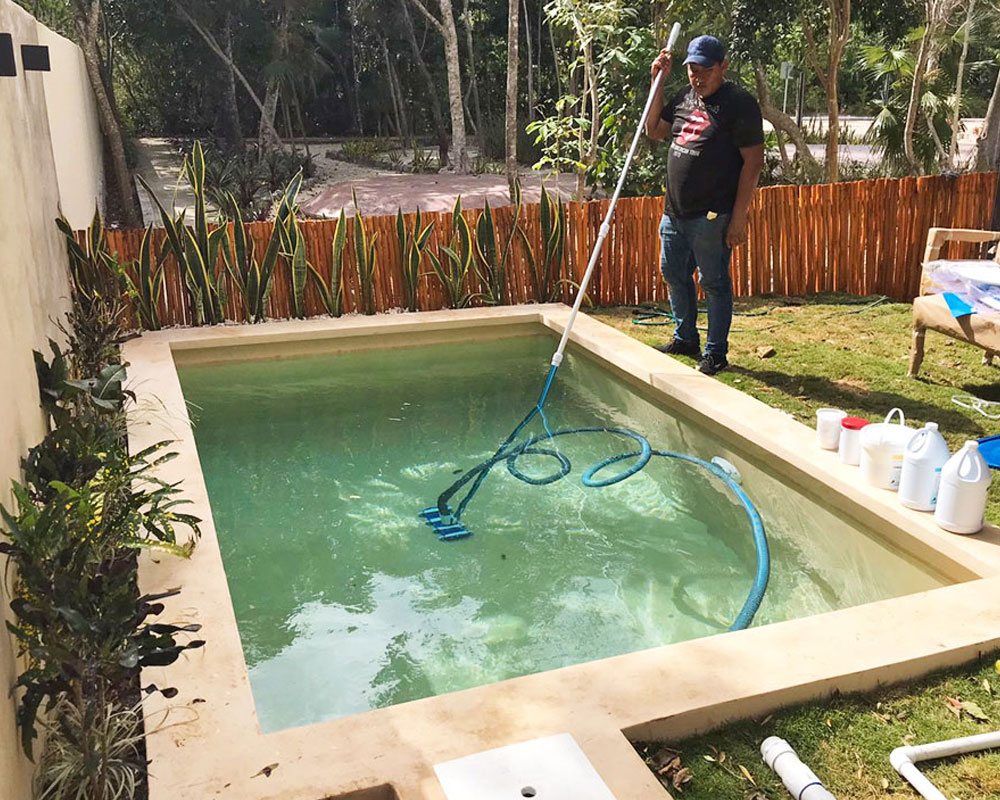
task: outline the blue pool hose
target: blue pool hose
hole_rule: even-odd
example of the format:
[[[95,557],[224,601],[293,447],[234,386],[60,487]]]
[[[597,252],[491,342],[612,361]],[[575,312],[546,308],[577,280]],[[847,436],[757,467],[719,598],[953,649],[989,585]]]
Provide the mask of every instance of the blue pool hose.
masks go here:
[[[638,444],[639,449],[605,458],[585,471],[581,479],[584,485],[595,488],[613,485],[635,474],[644,468],[653,456],[672,458],[698,465],[717,477],[732,491],[743,507],[750,521],[756,554],[756,569],[753,584],[739,614],[728,630],[742,630],[750,625],[764,597],[770,574],[770,556],[764,525],[760,515],[747,494],[731,475],[715,464],[691,455],[652,449],[647,439],[637,432],[622,428],[591,426],[550,431],[545,422],[545,434],[530,436],[519,443],[516,439],[537,414],[545,420],[543,408],[558,367],[552,364],[537,403],[492,456],[466,472],[439,496],[436,506],[421,512],[434,518],[432,528],[447,531],[441,538],[463,538],[470,534],[461,524],[462,514],[494,466],[506,461],[508,472],[517,479],[532,485],[548,485],[565,477],[571,470],[570,460],[560,451],[537,446],[558,436],[587,433],[608,433],[629,437]],[[517,460],[524,455],[550,456],[558,462],[558,469],[550,475],[536,478],[524,474],[517,466]],[[609,477],[597,478],[598,474],[608,466],[634,458],[632,465]],[[453,511],[449,501],[471,481],[471,486]]]

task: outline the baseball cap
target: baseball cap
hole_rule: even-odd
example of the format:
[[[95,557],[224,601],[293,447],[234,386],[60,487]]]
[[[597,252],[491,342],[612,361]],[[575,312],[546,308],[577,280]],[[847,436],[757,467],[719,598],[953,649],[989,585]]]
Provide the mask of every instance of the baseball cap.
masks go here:
[[[722,43],[716,37],[708,35],[702,35],[691,40],[687,49],[687,55],[683,64],[694,63],[704,67],[712,67],[724,60],[725,56],[725,49]]]

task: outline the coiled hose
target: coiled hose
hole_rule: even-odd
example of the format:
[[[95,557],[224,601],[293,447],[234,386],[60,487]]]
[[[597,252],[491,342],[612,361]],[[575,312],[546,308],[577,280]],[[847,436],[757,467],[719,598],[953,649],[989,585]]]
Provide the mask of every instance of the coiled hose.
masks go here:
[[[494,466],[505,461],[509,473],[520,481],[533,485],[547,485],[562,479],[572,470],[571,462],[562,452],[539,445],[555,438],[572,434],[599,433],[620,435],[632,439],[640,449],[610,456],[589,467],[582,475],[582,483],[589,487],[604,487],[620,482],[642,470],[654,456],[677,459],[700,466],[721,480],[734,494],[741,504],[750,521],[756,554],[756,567],[754,581],[739,614],[728,630],[740,630],[749,626],[763,599],[769,579],[770,557],[763,521],[749,497],[731,475],[717,465],[694,456],[665,450],[653,450],[645,436],[624,428],[598,426],[549,430],[540,402],[534,407],[493,455],[466,472],[438,497],[437,510],[446,524],[456,524]],[[518,468],[517,459],[529,455],[553,457],[559,466],[552,474],[538,478],[526,475]],[[544,434],[530,436],[521,442],[515,440],[536,415],[541,415],[545,429]],[[632,464],[610,477],[598,478],[598,473],[611,465],[634,459]],[[453,512],[450,503],[451,499],[469,482],[473,482]],[[547,394],[552,377],[551,373],[543,397]]]

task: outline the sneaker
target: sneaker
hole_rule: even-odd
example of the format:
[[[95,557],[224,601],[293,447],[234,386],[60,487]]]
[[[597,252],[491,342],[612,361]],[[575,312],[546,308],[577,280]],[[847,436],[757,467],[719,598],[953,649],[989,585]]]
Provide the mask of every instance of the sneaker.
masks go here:
[[[725,356],[720,356],[707,353],[698,361],[697,367],[700,372],[707,375],[714,375],[727,367],[729,363]]]
[[[668,343],[656,346],[653,348],[662,353],[673,355],[681,355],[695,357],[697,358],[701,356],[701,350],[700,345],[696,342],[689,342],[674,338]]]

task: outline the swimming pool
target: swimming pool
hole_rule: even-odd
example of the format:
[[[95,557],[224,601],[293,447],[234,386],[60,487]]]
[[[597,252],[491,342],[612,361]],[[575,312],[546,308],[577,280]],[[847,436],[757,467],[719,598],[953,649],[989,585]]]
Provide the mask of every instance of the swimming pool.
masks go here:
[[[442,543],[416,515],[462,472],[488,456],[535,402],[556,339],[541,331],[510,338],[271,360],[234,361],[180,367],[178,374],[188,402],[261,729],[269,732],[579,663],[720,633],[729,627],[754,579],[754,549],[746,514],[722,483],[697,467],[660,458],[623,483],[599,489],[584,488],[578,477],[588,466],[631,445],[612,435],[561,437],[557,447],[575,466],[569,477],[549,486],[529,486],[497,468],[462,519],[475,534],[469,539]],[[885,541],[748,458],[739,447],[692,424],[577,349],[569,352],[546,408],[551,428],[610,425],[637,430],[656,447],[734,462],[767,527],[772,559],[770,586],[754,625],[764,625],[935,588],[947,582],[938,571],[890,548]],[[547,475],[552,462],[527,457],[520,468]]]

